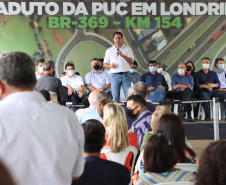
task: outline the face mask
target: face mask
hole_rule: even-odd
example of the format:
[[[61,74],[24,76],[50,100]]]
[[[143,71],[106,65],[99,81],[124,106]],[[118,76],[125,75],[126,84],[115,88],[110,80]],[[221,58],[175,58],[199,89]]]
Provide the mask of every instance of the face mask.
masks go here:
[[[151,66],[150,68],[150,72],[154,73],[156,71],[156,67],[155,66]]]
[[[162,73],[163,72],[163,68],[158,68],[157,71],[158,73]]]
[[[96,70],[99,70],[100,68],[100,66],[98,64],[92,67]]]
[[[130,73],[135,73],[136,69],[130,69]]]
[[[182,76],[185,74],[185,70],[183,69],[178,69],[178,73],[181,77]]]
[[[39,72],[42,73],[43,73],[43,67],[39,67]]]
[[[139,112],[136,114],[134,114],[134,110],[138,107],[137,106],[133,109],[127,109],[127,115],[132,119],[136,118],[136,116],[137,116]]]
[[[68,70],[67,73],[68,76],[73,76],[74,74],[74,70]]]
[[[99,69],[102,70],[102,66],[99,66]]]
[[[187,71],[191,71],[191,66],[187,66]]]
[[[222,70],[224,69],[224,64],[219,64],[219,69]]]
[[[209,69],[209,64],[202,64],[202,68],[205,69]]]

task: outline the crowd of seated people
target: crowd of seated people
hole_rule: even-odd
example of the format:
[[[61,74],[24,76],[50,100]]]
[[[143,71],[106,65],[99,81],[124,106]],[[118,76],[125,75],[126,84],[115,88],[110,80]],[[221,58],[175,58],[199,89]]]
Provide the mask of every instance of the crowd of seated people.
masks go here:
[[[97,79],[103,74],[100,62],[97,58],[91,61],[92,70],[89,74],[93,75],[91,79],[87,77],[84,84],[81,75],[75,74],[73,61],[65,65],[66,75],[60,79],[54,77],[55,65],[53,61],[47,60],[42,62],[43,70],[43,75],[38,79],[36,85],[35,66],[32,60],[27,54],[20,52],[13,52],[0,55],[0,95],[3,100],[0,103],[0,125],[4,133],[0,134],[1,147],[0,158],[5,164],[17,185],[39,184],[129,184],[131,180],[130,172],[134,172],[134,184],[155,184],[161,182],[194,182],[199,185],[214,181],[212,184],[223,184],[223,175],[215,174],[211,167],[221,170],[225,168],[222,161],[215,158],[215,152],[219,152],[219,158],[224,158],[226,145],[224,141],[219,141],[209,146],[204,152],[197,175],[191,172],[175,168],[175,164],[179,163],[200,164],[194,151],[188,147],[182,120],[179,116],[172,114],[170,109],[165,106],[154,106],[148,101],[159,94],[161,101],[168,90],[168,86],[164,76],[156,71],[157,62],[153,61],[148,62],[150,73],[142,75],[139,82],[135,83],[128,91],[127,103],[124,107],[118,103],[112,101],[109,92],[109,81],[101,80],[102,86],[96,86]],[[217,59],[215,63],[218,71],[214,72],[209,70],[210,62],[208,58],[204,58],[202,62],[203,68],[195,74],[191,72],[195,68],[189,60],[187,65],[180,63],[178,67],[178,74],[172,76],[171,82],[172,88],[178,99],[184,100],[185,94],[189,92],[192,98],[192,90],[195,96],[205,98],[216,96],[225,99],[224,82],[220,80],[225,73],[222,66],[224,59]],[[118,154],[129,147],[133,146],[137,151],[137,156],[130,152],[125,161],[125,166],[107,160],[106,154],[101,152],[102,147],[110,147],[113,153]],[[84,88],[88,86],[89,91],[89,108],[74,110],[76,114],[64,107],[67,100],[77,104],[84,101]],[[182,105],[184,109],[190,119],[190,107]],[[204,179],[206,167],[210,174],[207,182]],[[208,105],[204,104],[205,114],[208,119]],[[136,169],[132,168],[131,160],[136,159]],[[127,117],[133,120],[129,127]],[[42,70],[38,63],[38,75]],[[7,76],[10,70],[13,76]],[[204,164],[207,160],[211,165]],[[59,104],[49,104],[53,101]],[[163,175],[168,177],[163,180]],[[12,66],[17,66],[17,70]],[[81,99],[73,102],[77,98]],[[108,79],[109,76],[104,74]],[[174,176],[178,178],[170,178]]]

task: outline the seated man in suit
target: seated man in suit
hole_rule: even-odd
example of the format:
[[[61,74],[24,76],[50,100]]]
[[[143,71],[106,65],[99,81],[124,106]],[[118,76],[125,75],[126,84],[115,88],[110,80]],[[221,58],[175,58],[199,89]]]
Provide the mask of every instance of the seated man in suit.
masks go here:
[[[216,73],[210,70],[209,71],[210,64],[210,60],[208,57],[204,57],[202,60],[202,69],[196,73],[195,78],[195,90],[198,90],[198,95],[199,99],[204,100],[208,100],[212,98],[213,97],[218,97],[222,99],[226,99],[226,94],[223,93],[217,90],[218,89],[220,88],[220,82]],[[202,105],[204,109],[205,113],[205,120],[210,120],[210,114],[209,103],[207,102],[203,102]],[[224,102],[223,104],[224,106],[225,111],[226,109],[226,102]]]
[[[83,123],[82,126],[84,130],[85,136],[85,144],[84,148],[85,152],[84,155],[86,163],[85,164],[85,168],[83,173],[80,179],[76,181],[73,181],[72,185],[124,185],[129,184],[129,183],[131,179],[130,174],[128,168],[120,164],[110,161],[102,159],[100,157],[101,148],[103,147],[106,141],[105,140],[105,128],[102,123],[96,120],[92,119],[91,119]]]
[[[157,74],[156,68],[157,62],[155,61],[149,61],[148,64],[148,68],[150,72],[146,73],[142,75],[140,81],[141,81],[147,84],[148,88],[148,89],[150,93],[148,97],[148,100],[150,100],[154,102],[158,102],[163,101],[164,97],[165,99],[166,91],[168,90],[168,86],[164,77],[164,76],[158,73]]]

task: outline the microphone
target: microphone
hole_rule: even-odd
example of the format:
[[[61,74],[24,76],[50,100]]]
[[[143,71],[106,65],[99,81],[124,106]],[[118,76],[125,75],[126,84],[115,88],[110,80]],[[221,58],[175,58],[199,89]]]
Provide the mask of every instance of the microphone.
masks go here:
[[[119,50],[119,45],[117,45],[117,51]],[[119,56],[117,52],[117,56],[118,57]]]

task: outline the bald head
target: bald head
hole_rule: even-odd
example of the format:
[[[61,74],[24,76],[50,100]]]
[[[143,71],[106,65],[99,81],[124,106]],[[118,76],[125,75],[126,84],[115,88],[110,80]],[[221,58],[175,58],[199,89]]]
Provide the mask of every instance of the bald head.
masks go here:
[[[96,105],[96,95],[99,93],[96,91],[92,91],[89,95],[88,100],[90,104],[91,105]]]

